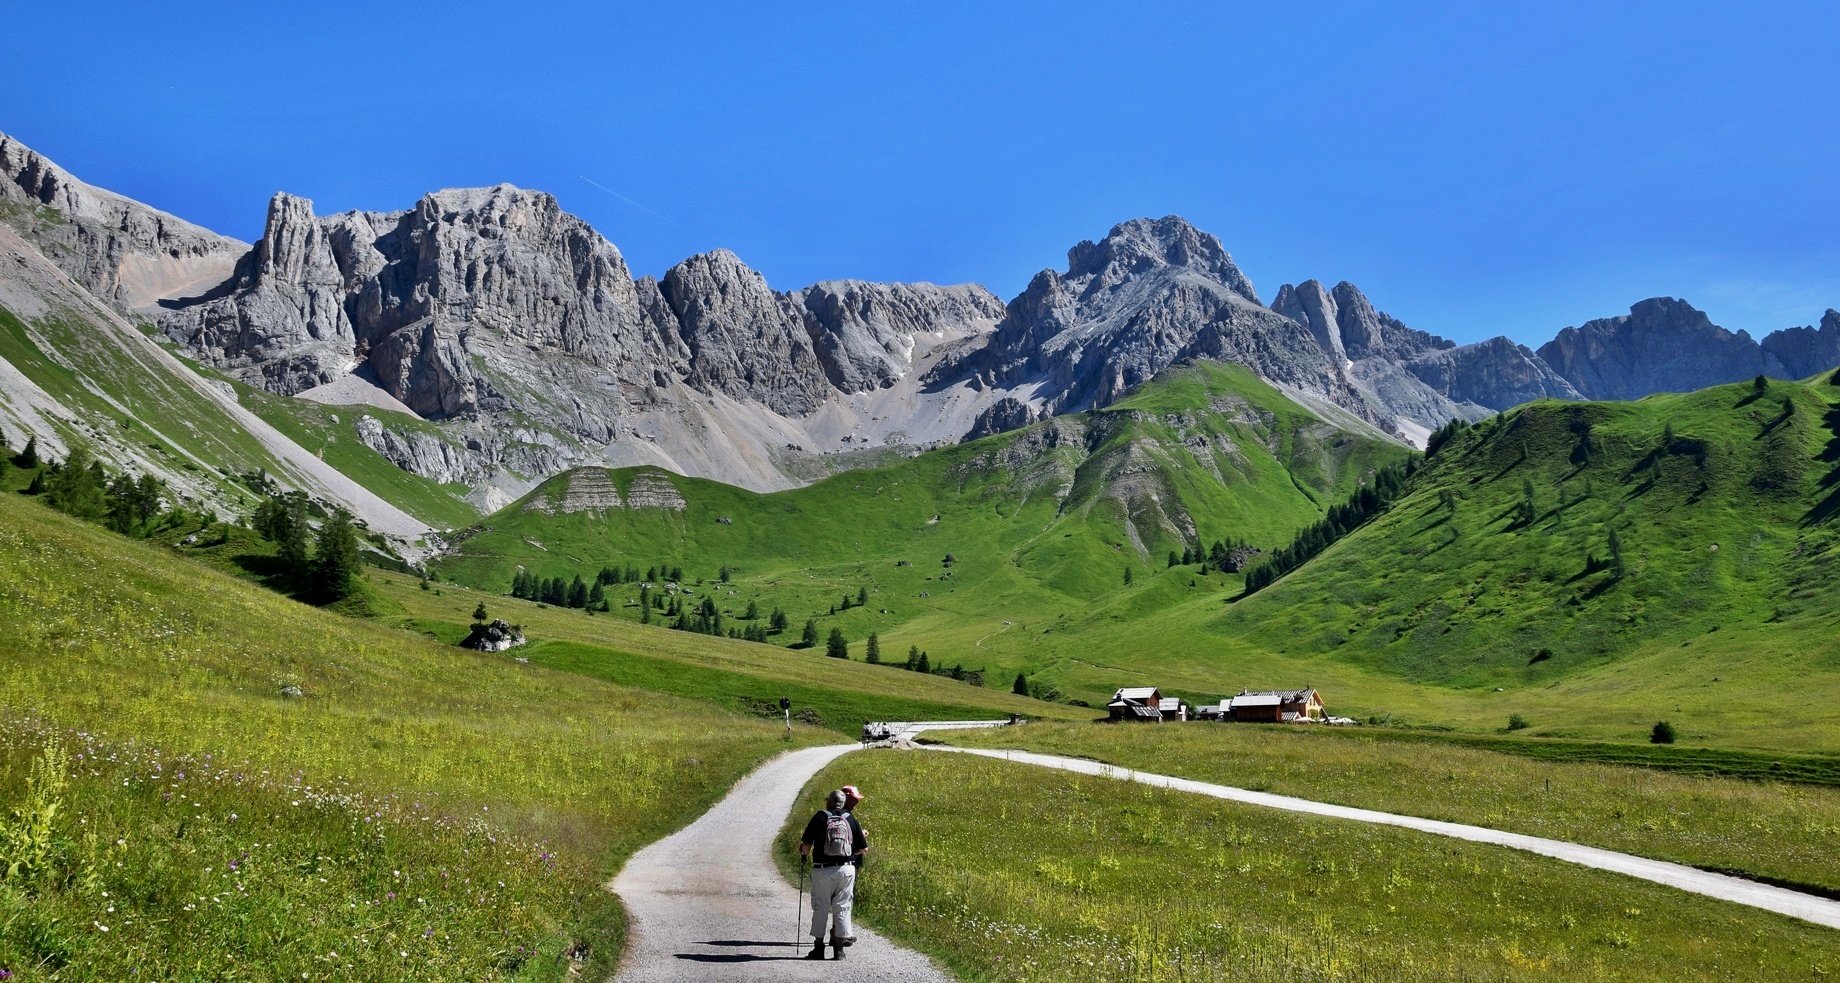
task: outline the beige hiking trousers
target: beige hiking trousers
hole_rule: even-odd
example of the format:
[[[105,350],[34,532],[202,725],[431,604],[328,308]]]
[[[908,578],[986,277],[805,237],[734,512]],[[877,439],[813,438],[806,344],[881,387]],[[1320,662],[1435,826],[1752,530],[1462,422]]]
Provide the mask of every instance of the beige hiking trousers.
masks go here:
[[[812,937],[821,943],[824,939],[827,922],[835,915],[833,939],[848,939],[854,936],[851,920],[854,890],[857,870],[853,865],[846,864],[838,867],[814,867],[811,871],[811,897],[812,913],[810,931]]]

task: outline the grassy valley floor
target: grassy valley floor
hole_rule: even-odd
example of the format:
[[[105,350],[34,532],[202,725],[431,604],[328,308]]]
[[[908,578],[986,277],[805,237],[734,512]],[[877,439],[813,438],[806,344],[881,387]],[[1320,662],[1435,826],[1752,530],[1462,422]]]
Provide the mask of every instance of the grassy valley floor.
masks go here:
[[[861,812],[875,848],[859,887],[859,910],[868,924],[936,955],[966,979],[1016,981],[1238,979],[1284,978],[1315,981],[1809,979],[1840,970],[1840,943],[1831,930],[1544,858],[1404,831],[1311,818],[1001,761],[882,750],[846,758],[817,776],[781,840],[783,857],[825,790],[850,781],[870,794]]]

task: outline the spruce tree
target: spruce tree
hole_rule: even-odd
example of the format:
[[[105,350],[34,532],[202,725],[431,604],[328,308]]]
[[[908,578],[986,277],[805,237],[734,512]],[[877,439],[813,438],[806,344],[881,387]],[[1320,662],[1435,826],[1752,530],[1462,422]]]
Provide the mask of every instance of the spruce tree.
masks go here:
[[[597,580],[590,587],[587,600],[587,605],[591,610],[601,608],[606,602],[605,590],[601,582]]]
[[[15,460],[16,464],[23,469],[29,470],[37,468],[40,464],[36,436],[29,438],[25,447]]]
[[[1019,671],[1015,678],[1012,688],[1012,693],[1016,695],[1025,696],[1029,695],[1028,681],[1026,675]]]
[[[808,620],[803,629],[800,647],[809,649],[815,647],[819,640],[818,629],[814,620]]]
[[[476,606],[475,610],[472,615],[474,623],[483,623],[489,621],[489,614],[482,600]]]
[[[927,653],[922,652],[917,663],[917,671],[923,673],[931,674],[931,667]]]
[[[753,621],[759,618],[759,609],[756,601],[750,600],[747,608],[743,616],[745,620]]]
[[[577,573],[569,585],[566,600],[567,606],[574,608],[586,608],[589,597],[588,588],[583,578]]]
[[[856,602],[857,606],[862,606],[866,605],[868,598],[868,593],[866,587],[860,587],[857,595]]]
[[[865,653],[865,662],[878,665],[881,661],[878,634],[873,632],[867,637]]]
[[[309,531],[304,493],[296,492],[290,494],[283,506],[283,514],[277,530],[277,556],[288,574],[295,577],[303,576],[308,571]]]
[[[1124,585],[1128,586],[1133,583],[1133,571],[1128,567],[1124,570],[1123,581]]]
[[[777,632],[784,632],[789,626],[789,621],[788,617],[783,610],[776,607],[773,611],[770,617],[770,628]]]
[[[911,671],[917,671],[920,657],[920,653],[916,645],[910,645],[910,649],[906,661],[905,668]]]
[[[1178,565],[1180,558],[1174,550],[1168,552],[1167,565],[1170,569]]]
[[[1624,577],[1626,570],[1620,539],[1615,529],[1609,531],[1608,546],[1611,556],[1611,566],[1613,570],[1615,579],[1619,580]]]
[[[1768,391],[1769,381],[1765,375],[1759,374],[1753,379],[1752,388],[1754,393],[1760,396]]]
[[[320,590],[332,600],[344,600],[358,591],[362,562],[356,533],[352,525],[350,513],[339,507],[323,522],[317,537],[315,566]]]
[[[650,624],[652,620],[652,592],[650,586],[642,586],[640,594],[641,624]]]
[[[826,643],[826,653],[830,658],[848,659],[848,644],[840,628],[832,627]]]

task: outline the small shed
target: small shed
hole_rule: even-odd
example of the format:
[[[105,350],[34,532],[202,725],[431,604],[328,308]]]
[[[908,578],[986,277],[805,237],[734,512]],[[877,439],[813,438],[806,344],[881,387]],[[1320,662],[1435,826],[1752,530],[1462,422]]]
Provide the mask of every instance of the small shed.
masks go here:
[[[1157,687],[1127,687],[1118,689],[1107,705],[1109,720],[1117,721],[1161,722],[1164,718],[1161,710],[1163,699]]]
[[[1162,697],[1158,704],[1162,719],[1166,721],[1186,722],[1189,715],[1189,706],[1178,697]]]

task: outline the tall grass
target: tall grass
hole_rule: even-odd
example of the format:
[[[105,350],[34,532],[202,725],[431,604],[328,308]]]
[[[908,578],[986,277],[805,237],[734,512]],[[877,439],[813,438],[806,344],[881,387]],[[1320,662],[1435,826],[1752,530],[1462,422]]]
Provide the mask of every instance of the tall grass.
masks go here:
[[[784,728],[686,701],[480,655],[313,609],[7,495],[0,499],[0,722],[0,815],[21,805],[33,761],[54,738],[69,752],[51,837],[59,859],[50,875],[0,880],[0,969],[62,980],[149,978],[315,978],[487,979],[567,971],[566,951],[609,969],[618,952],[622,921],[599,887],[630,851],[692,817],[756,762],[787,745]],[[791,743],[834,739],[800,726]]]
[[[1200,724],[1177,726],[1126,727],[1042,723],[1018,730],[953,733],[944,739],[967,746],[1010,747],[1089,758],[1131,768],[1339,804],[1476,825],[1589,845],[1840,893],[1840,789],[1665,773],[1642,768],[1568,762],[1554,763],[1431,741],[1404,741],[1292,727]]]
[[[858,890],[864,922],[937,955],[965,979],[1016,981],[1295,979],[1323,981],[1805,979],[1840,970],[1840,951],[1830,930],[1543,858],[1405,831],[1304,817],[1002,761],[893,751],[850,756],[825,771],[808,787],[806,806],[815,809],[824,789],[852,781],[870,794],[861,813],[873,847]],[[798,833],[796,822],[782,836],[782,855]]]

